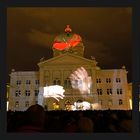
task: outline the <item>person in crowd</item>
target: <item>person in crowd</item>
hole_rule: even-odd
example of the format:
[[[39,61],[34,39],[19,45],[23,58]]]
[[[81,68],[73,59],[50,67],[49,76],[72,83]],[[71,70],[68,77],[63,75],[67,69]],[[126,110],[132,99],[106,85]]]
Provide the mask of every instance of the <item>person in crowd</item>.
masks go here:
[[[25,121],[23,125],[18,128],[17,127],[17,132],[42,132],[44,131],[45,117],[45,113],[44,109],[41,105],[35,104],[37,105],[33,105],[28,108],[25,112]]]
[[[83,112],[80,112],[79,117],[78,124],[79,132],[88,133],[93,133],[94,131],[94,125],[92,119],[90,119],[90,118],[83,115]]]

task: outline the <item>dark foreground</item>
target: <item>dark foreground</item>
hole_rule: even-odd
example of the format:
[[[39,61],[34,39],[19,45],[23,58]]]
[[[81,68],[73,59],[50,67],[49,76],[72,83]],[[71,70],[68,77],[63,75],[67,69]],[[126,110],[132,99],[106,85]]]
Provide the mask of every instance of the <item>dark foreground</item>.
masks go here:
[[[12,111],[7,112],[7,131],[10,132],[18,132],[16,133],[23,132],[29,132],[34,133],[38,132],[47,133],[53,132],[66,133],[72,133],[70,132],[79,133],[83,133],[88,132],[86,133],[110,132],[123,132],[121,133],[128,132],[132,132],[132,111],[130,110],[128,111],[118,110],[92,111],[89,110],[85,111],[45,111],[45,115],[42,115],[42,112],[34,112],[30,114],[26,112],[10,112]]]

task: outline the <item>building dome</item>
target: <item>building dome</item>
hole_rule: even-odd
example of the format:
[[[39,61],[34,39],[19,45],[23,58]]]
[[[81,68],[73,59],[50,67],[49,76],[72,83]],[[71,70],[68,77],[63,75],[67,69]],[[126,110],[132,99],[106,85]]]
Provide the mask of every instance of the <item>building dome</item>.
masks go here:
[[[82,47],[82,52],[83,50],[84,45],[83,47],[83,45],[81,36],[75,33],[72,33],[72,30],[69,26],[68,24],[66,28],[65,27],[65,32],[60,34],[59,35],[55,37],[52,48],[53,48],[55,55],[58,54],[63,53],[61,52],[65,53],[63,52],[69,52],[74,53],[78,52],[78,50],[80,51]],[[78,47],[79,49],[76,48]]]
[[[72,48],[76,47],[80,42],[81,44],[82,40],[80,36],[80,35],[72,33],[68,34],[64,33],[59,35],[55,38],[53,45],[53,48],[60,50],[69,49],[71,47]]]

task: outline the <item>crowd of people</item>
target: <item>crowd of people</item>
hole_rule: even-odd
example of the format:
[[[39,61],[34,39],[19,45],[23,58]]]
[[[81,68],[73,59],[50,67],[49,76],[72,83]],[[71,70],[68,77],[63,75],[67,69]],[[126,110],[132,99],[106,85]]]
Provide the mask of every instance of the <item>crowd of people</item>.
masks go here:
[[[14,111],[8,111],[7,114],[7,132],[18,132],[16,133],[22,132],[20,133],[27,132],[44,132],[48,133],[52,132],[61,133],[95,133],[102,132],[100,133],[120,132],[124,133],[125,132],[132,132],[132,111],[130,110],[126,111],[122,110],[95,110],[75,111],[66,111],[62,110],[52,111],[45,111],[43,107],[40,105],[36,104],[31,106],[25,111],[18,111],[12,112]]]

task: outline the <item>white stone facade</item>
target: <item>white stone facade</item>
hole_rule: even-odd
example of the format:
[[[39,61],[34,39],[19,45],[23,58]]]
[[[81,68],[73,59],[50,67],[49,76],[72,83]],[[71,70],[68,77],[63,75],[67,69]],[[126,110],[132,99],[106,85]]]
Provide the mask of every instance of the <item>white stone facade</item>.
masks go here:
[[[9,110],[18,111],[22,111],[26,110],[29,106],[36,103],[37,101],[37,93],[34,93],[39,91],[39,85],[38,80],[39,82],[38,76],[39,78],[38,72],[18,72],[13,71],[10,75],[10,82],[9,99]]]
[[[128,91],[127,72],[125,68],[119,69],[103,70],[96,66],[97,63],[96,60],[87,59],[83,57],[68,53],[66,53],[38,63],[39,68],[39,72],[17,72],[13,71],[10,75],[10,81],[9,104],[9,109],[12,110],[24,111],[31,105],[37,103],[37,91],[39,91],[39,87],[43,87],[47,85],[59,84],[63,86],[65,90],[65,98],[59,101],[59,109],[65,109],[65,104],[68,100],[72,104],[78,100],[82,100],[87,101],[91,103],[97,103],[101,104],[101,109],[115,109],[130,110],[130,105],[129,100],[133,98],[130,96]],[[88,71],[88,75],[92,77],[92,83],[91,93],[88,98],[81,97],[79,93],[75,90],[71,88],[70,82],[68,78],[72,71],[81,66],[82,66]],[[52,98],[44,99],[44,105],[49,111],[54,109],[53,103],[57,101]]]

